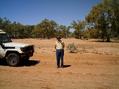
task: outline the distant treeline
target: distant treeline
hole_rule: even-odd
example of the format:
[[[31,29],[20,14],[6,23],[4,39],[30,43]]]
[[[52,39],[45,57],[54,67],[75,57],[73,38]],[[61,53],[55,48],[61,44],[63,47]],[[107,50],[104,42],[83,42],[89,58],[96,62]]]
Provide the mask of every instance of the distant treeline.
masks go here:
[[[47,38],[49,39],[54,37],[58,35],[59,35],[65,38],[72,37],[74,37],[79,39],[100,38],[104,40],[102,41],[110,41],[110,38],[119,38],[119,0],[102,0],[102,2],[98,4],[93,7],[92,8],[89,14],[86,16],[84,21],[72,21],[72,24],[71,22],[70,26],[59,25],[58,23],[53,20],[46,19],[42,20],[39,24],[35,25],[24,25],[20,23],[16,22],[11,22],[9,19],[5,18],[0,18],[0,29],[2,29],[8,33],[12,38]],[[73,32],[71,31],[72,29],[74,30]]]
[[[39,24],[35,25],[24,25],[20,23],[15,22],[11,22],[9,19],[5,18],[0,18],[0,29],[4,30],[6,32],[13,38],[49,38],[47,39],[51,38],[56,37],[54,36],[60,35],[65,38],[69,37],[71,34],[70,30],[69,32],[69,27],[67,27],[63,25],[58,25],[55,21],[47,19],[42,20]]]

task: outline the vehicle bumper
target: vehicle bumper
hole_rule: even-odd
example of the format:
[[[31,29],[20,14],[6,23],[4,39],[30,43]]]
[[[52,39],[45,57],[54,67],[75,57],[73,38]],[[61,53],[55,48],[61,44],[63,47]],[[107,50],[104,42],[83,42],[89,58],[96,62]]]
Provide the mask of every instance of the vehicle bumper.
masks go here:
[[[21,57],[26,57],[24,56],[32,57],[34,53],[33,51],[29,51],[31,52],[23,53],[22,52]]]

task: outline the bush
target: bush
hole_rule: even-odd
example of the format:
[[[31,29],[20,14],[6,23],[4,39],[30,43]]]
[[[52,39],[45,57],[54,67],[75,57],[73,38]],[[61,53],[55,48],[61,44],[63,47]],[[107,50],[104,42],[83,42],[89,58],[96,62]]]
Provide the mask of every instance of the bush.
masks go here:
[[[69,44],[68,43],[67,49],[68,49],[70,53],[76,53],[77,51],[77,46],[73,43]]]

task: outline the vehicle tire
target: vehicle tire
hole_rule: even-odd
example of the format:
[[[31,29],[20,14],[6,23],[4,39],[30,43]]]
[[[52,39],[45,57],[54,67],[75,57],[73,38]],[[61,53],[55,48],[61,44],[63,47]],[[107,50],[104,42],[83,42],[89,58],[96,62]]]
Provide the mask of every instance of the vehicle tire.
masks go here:
[[[13,66],[18,66],[20,62],[20,57],[18,53],[9,53],[6,57],[6,61],[8,65]]]

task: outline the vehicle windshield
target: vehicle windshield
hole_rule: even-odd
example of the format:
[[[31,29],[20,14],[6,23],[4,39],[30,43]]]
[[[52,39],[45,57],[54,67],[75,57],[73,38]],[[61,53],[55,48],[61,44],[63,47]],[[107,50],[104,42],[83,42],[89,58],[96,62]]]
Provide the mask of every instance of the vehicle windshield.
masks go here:
[[[5,43],[12,42],[10,38],[7,34],[0,34],[0,43]]]

